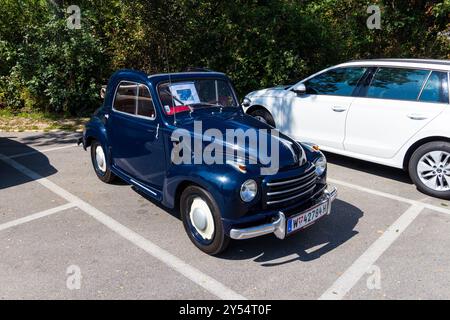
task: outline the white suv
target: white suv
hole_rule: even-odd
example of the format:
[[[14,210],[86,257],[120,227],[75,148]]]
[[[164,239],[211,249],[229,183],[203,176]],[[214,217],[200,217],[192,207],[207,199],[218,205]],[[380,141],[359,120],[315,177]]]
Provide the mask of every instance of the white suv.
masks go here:
[[[428,194],[450,200],[450,121],[449,84],[450,60],[389,59],[375,60],[353,61],[332,67],[315,74],[294,85],[261,90],[248,94],[244,100],[243,107],[247,113],[278,128],[283,132],[300,141],[318,143],[323,150],[407,170],[419,190]]]

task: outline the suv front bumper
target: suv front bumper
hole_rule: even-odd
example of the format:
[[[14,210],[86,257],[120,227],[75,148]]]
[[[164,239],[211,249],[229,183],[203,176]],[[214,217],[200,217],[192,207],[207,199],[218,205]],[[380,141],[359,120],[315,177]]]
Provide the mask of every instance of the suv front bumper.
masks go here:
[[[274,222],[248,228],[238,229],[230,229],[230,237],[233,239],[240,240],[253,238],[272,233],[279,239],[284,239],[286,236],[286,217],[284,213],[280,211],[278,214],[278,217]],[[325,190],[323,196],[318,199],[317,203],[328,201],[328,212],[325,214],[328,215],[331,213],[331,206],[332,202],[336,199],[337,195],[337,189],[333,187],[329,190]]]

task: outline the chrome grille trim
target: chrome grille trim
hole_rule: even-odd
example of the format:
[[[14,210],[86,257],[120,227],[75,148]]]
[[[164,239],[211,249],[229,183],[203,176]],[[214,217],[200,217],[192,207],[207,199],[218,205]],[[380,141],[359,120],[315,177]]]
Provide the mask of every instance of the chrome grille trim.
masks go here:
[[[282,194],[286,193],[290,193],[290,192],[305,188],[309,186],[314,183],[314,184],[316,183],[316,179],[312,179],[314,180],[311,180],[306,183],[299,186],[293,188],[280,191],[274,192],[269,192],[268,191],[267,196],[273,196]]]
[[[315,171],[312,171],[312,172],[306,175],[299,178],[294,179],[280,182],[267,183],[267,186],[271,187],[276,186],[278,186],[292,183],[304,180],[309,178],[315,174]],[[314,168],[314,166],[310,167],[313,168]]]
[[[281,199],[281,200],[269,201],[268,200],[267,205],[271,205],[284,202],[289,201],[302,196],[313,191],[315,189],[316,185],[314,184],[312,187],[307,190],[303,192],[288,198]]]

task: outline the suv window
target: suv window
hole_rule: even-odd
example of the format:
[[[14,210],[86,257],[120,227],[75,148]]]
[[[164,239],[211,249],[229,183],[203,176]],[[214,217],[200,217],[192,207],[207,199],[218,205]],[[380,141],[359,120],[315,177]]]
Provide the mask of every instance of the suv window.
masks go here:
[[[137,115],[153,118],[155,117],[155,111],[151,95],[146,85],[140,84],[138,89],[139,95],[138,93],[137,108]]]
[[[419,100],[425,102],[449,103],[449,96],[448,77],[447,73],[443,72],[433,71],[430,76],[422,92]]]
[[[321,74],[305,82],[306,90],[306,94],[328,95],[351,96],[359,81],[367,69],[362,67],[352,67],[348,68],[340,68],[331,70]]]
[[[409,100],[416,101],[424,83],[430,72],[429,70],[408,69],[398,68],[379,68],[374,77],[368,89],[367,97],[374,98],[405,100]]]
[[[155,111],[152,99],[148,87],[143,84],[139,84],[132,82],[121,82],[117,89],[113,107],[114,107],[114,110],[126,113],[133,115],[146,116],[144,117],[155,118]]]

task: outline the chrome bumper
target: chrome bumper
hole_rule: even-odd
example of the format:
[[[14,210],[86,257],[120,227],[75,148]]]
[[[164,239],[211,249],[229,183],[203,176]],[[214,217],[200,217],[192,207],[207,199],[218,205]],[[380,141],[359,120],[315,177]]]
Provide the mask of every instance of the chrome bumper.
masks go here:
[[[230,237],[233,239],[240,240],[253,238],[272,233],[274,233],[276,237],[280,239],[284,239],[286,235],[286,218],[284,213],[280,211],[279,215],[277,220],[271,223],[253,227],[241,229],[232,229],[230,232]],[[331,214],[331,206],[332,202],[336,199],[337,195],[337,189],[333,187],[331,190],[325,190],[324,195],[317,201],[320,202],[326,199],[328,200],[328,210],[327,215]]]

